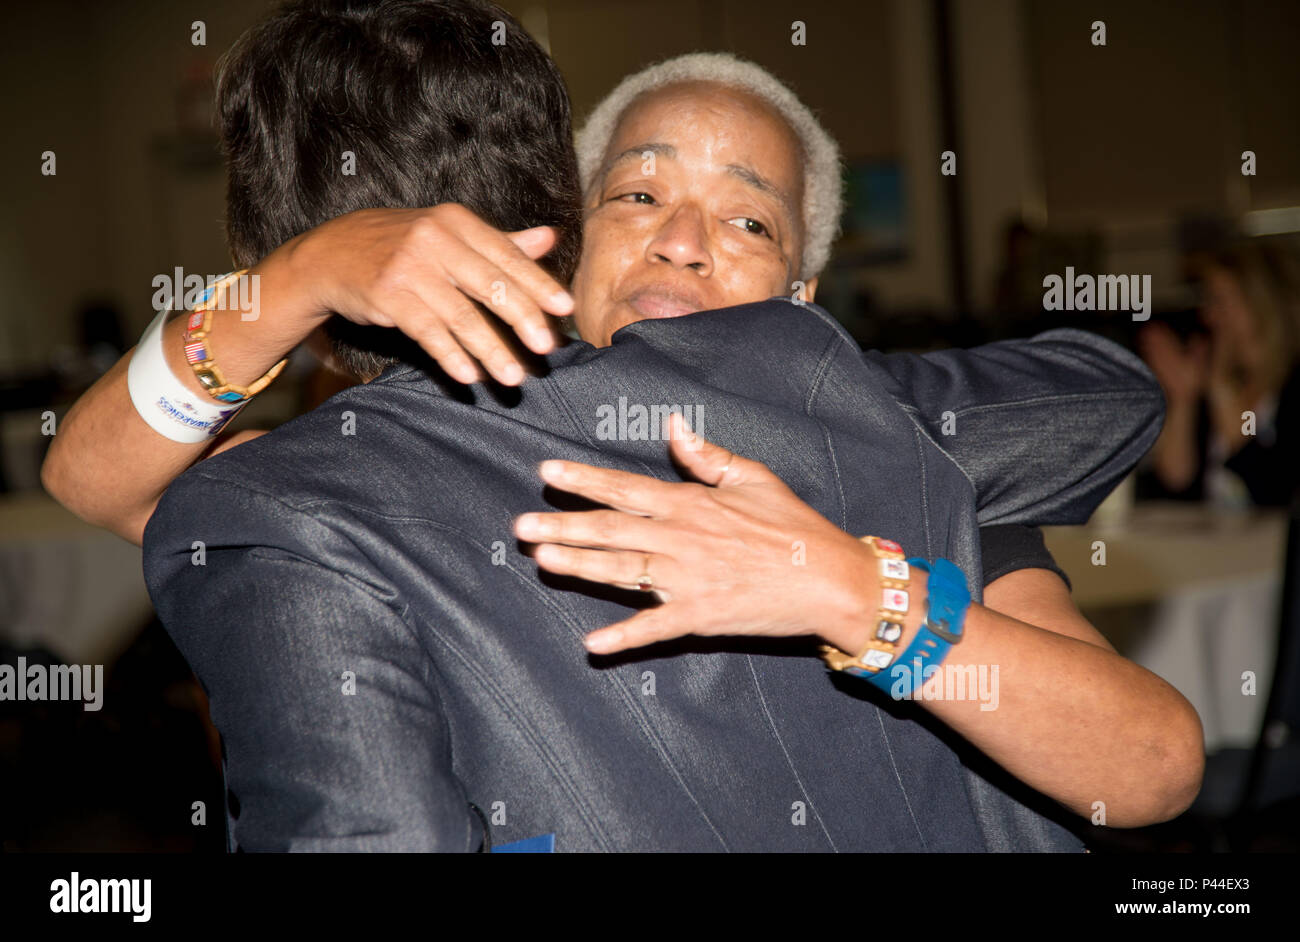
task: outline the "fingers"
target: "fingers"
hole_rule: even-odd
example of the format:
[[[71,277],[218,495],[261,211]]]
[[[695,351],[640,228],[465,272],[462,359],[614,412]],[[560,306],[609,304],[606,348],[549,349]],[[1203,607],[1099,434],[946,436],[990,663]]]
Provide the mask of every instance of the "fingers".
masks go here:
[[[553,249],[559,238],[554,227],[542,226],[505,234],[482,222],[482,229],[470,233],[467,242],[496,264],[533,298],[542,309],[556,316],[564,316],[573,312],[574,302],[568,291],[535,261]]]
[[[422,227],[434,243],[444,243],[449,237],[459,241],[498,267],[517,282],[540,307],[558,316],[570,314],[573,308],[572,298],[562,286],[521,249],[520,244],[541,255],[553,248],[558,235],[552,227],[540,226],[513,233],[504,233],[480,218],[471,210],[458,204],[442,204],[423,212]]]
[[[454,378],[471,383],[479,376],[465,367],[465,354],[478,361],[496,382],[516,386],[526,378],[524,363],[499,332],[493,317],[510,326],[526,348],[540,355],[552,351],[557,339],[547,315],[564,316],[573,310],[572,296],[534,260],[552,250],[557,241],[556,229],[542,226],[507,234],[498,231],[463,206],[445,204],[392,222],[389,230],[398,247],[381,273],[380,291],[371,305],[383,312],[370,315],[373,322],[385,317],[415,340]],[[419,305],[403,296],[414,295]]]
[[[545,354],[553,348],[554,337],[542,309],[526,288],[500,266],[469,244],[455,242],[444,247],[437,257],[429,261],[430,275],[426,282],[430,293],[442,294],[441,289],[449,286],[482,305],[510,326],[528,348],[539,354]],[[517,362],[510,353],[508,361]],[[481,317],[475,321],[485,325]],[[490,370],[493,364],[484,363]],[[484,326],[479,334],[488,329]],[[535,264],[525,258],[529,265]],[[466,339],[457,335],[464,343]]]
[[[572,313],[574,305],[571,295],[534,260],[552,250],[559,239],[552,227],[536,227],[515,233],[502,233],[476,218],[463,234],[466,246],[493,266],[495,270],[486,280],[480,275],[477,286],[478,299],[514,328],[522,341],[535,352],[542,354],[551,351],[555,339],[545,315],[564,316]]]
[[[672,412],[665,421],[666,432],[670,442],[670,453],[682,466],[698,480],[711,486],[731,486],[758,481],[776,480],[775,476],[762,464],[742,457],[705,439],[691,430],[682,415]]]
[[[418,330],[418,336],[412,336],[425,352],[452,378],[467,385],[480,381],[484,376],[473,360],[442,325],[436,322],[431,322],[422,325]]]
[[[498,382],[516,384],[523,381],[524,373],[514,355],[491,330],[484,317],[464,295],[450,288],[435,289],[422,296],[410,290],[387,294],[383,303],[394,326],[419,344],[452,378],[464,383],[473,383],[485,378],[476,363],[481,363]]]
[[[454,379],[467,385],[483,378],[473,358],[466,353],[428,303],[412,292],[404,292],[388,297],[385,302],[386,312],[394,327],[412,339]],[[458,303],[470,305],[463,296],[458,296]]]
[[[630,552],[588,549],[551,543],[545,543],[536,547],[535,558],[539,567],[555,574],[572,576],[625,589],[640,589],[639,580],[644,576],[649,575],[661,598],[667,598],[659,580],[667,578],[668,561],[666,557],[634,551]]]
[[[464,294],[448,286],[437,286],[431,292],[430,305],[438,312],[439,320],[468,354],[480,363],[497,382],[507,385],[519,385],[526,377],[524,366],[515,351],[508,345],[489,321],[489,317]]]
[[[505,233],[506,237],[530,259],[535,260],[540,258],[549,252],[555,245],[558,240],[556,230],[548,226],[539,226],[532,228]]]
[[[409,275],[389,291],[385,300],[388,314],[398,328],[421,344],[452,376],[463,381],[467,373],[459,363],[465,352],[480,363],[496,381],[508,385],[518,385],[526,376],[522,362],[489,321],[489,316],[473,302],[496,303],[496,313],[530,339],[534,348],[550,349],[553,339],[542,315],[499,269],[463,245],[444,247],[437,266],[423,265],[420,274]],[[459,364],[454,370],[448,361]],[[453,349],[448,342],[459,345]]]
[[[676,505],[678,492],[673,489],[694,486],[664,482],[644,475],[593,466],[576,462],[550,460],[540,463],[539,473],[543,480],[558,489],[582,496],[615,509],[645,516],[665,515]]]
[[[658,552],[665,548],[660,524],[648,518],[612,510],[558,513],[530,513],[519,516],[515,524],[515,534],[523,540],[540,543],[552,543],[583,547]]]
[[[592,654],[610,654],[684,636],[692,631],[689,626],[698,624],[698,619],[688,611],[682,611],[682,602],[676,602],[669,606],[658,607],[644,610],[631,618],[595,631],[585,636],[584,645]]]

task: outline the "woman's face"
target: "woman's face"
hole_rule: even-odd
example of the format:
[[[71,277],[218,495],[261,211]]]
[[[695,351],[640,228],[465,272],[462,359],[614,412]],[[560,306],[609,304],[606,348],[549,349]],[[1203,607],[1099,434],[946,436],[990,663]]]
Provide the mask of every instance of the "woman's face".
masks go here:
[[[673,85],[643,96],[626,111],[606,151],[602,170],[587,195],[583,255],[571,289],[576,302],[574,320],[583,340],[604,347],[617,329],[641,319],[677,316],[793,294],[803,248],[802,205],[804,182],[798,141],[783,119],[769,105],[746,93],[708,82]],[[815,278],[804,289],[802,297],[812,300]]]

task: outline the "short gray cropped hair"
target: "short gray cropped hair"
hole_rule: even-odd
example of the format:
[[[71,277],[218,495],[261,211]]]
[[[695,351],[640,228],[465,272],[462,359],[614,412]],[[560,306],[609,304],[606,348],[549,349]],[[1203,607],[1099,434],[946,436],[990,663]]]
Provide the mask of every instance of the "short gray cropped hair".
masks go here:
[[[832,245],[838,233],[843,202],[839,146],[811,112],[788,87],[761,66],[726,53],[691,53],[658,63],[623,79],[595,108],[575,137],[583,192],[588,195],[602,164],[605,152],[624,113],[640,95],[671,85],[686,82],[708,82],[740,89],[769,104],[782,116],[798,139],[803,153],[805,185],[802,203],[805,242],[800,266],[800,277],[805,280],[815,277],[826,266]]]

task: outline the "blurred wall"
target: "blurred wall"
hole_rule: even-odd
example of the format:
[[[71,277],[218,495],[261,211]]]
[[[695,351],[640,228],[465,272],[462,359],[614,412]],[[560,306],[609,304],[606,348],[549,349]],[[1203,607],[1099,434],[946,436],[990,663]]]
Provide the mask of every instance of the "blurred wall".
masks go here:
[[[1093,228],[1106,235],[1108,270],[1153,273],[1158,293],[1176,284],[1174,226],[1180,213],[1205,209],[1229,212],[1300,204],[1299,4],[1277,0],[953,0],[949,4],[958,142],[942,140],[934,2],[927,0],[511,0],[505,3],[551,51],[569,81],[579,120],[623,75],[659,58],[697,49],[728,49],[755,59],[790,83],[840,139],[846,158],[897,158],[904,168],[910,242],[907,259],[857,273],[886,309],[951,307],[946,198],[955,184],[964,209],[963,242],[974,304],[988,306],[1000,259],[1002,226],[1014,214],[1064,230]],[[224,183],[219,166],[195,166],[178,156],[178,93],[188,74],[210,69],[237,36],[273,5],[269,0],[222,0],[195,7],[159,0],[50,0],[11,6],[0,39],[1,120],[12,140],[0,155],[0,371],[41,367],[72,335],[73,314],[81,301],[103,295],[122,307],[130,334],[138,334],[150,316],[151,279],[180,265],[190,272],[217,273],[229,266],[221,228]],[[957,180],[939,176],[939,153],[950,146],[960,155]],[[1242,179],[1239,153],[1256,150],[1260,175]],[[204,18],[207,46],[191,46],[191,23]],[[57,154],[58,175],[41,176],[41,153]],[[1090,43],[1094,20],[1108,24],[1105,48]],[[807,46],[789,42],[795,20],[806,24]]]
[[[1286,0],[1027,0],[1023,4],[1036,129],[1048,223],[1057,228],[1096,228],[1108,237],[1107,270],[1152,273],[1154,287],[1176,297],[1177,269],[1174,229],[1179,214],[1211,212],[1237,215],[1252,210],[1300,204],[1300,4]],[[1247,149],[1257,153],[1257,177],[1242,177],[1240,154]],[[1107,23],[1106,47],[1089,43],[1092,22]]]
[[[83,300],[104,295],[122,308],[129,332],[137,336],[151,317],[152,278],[179,265],[193,272],[217,273],[230,268],[222,231],[224,180],[219,165],[190,171],[178,166],[171,148],[177,129],[177,93],[188,68],[207,68],[271,5],[267,0],[224,0],[219,4],[189,5],[157,0],[106,3],[46,0],[38,4],[10,4],[0,39],[0,81],[3,85],[3,125],[15,133],[0,155],[4,193],[0,203],[0,370],[39,366],[59,344],[73,342],[73,315]],[[206,22],[206,47],[191,45],[191,24],[198,18]],[[41,154],[55,151],[57,175],[41,175]]]

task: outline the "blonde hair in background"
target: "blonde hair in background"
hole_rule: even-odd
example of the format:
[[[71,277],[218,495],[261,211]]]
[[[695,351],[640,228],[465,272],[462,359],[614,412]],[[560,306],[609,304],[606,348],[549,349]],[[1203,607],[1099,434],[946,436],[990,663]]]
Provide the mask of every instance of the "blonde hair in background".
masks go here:
[[[1213,256],[1208,263],[1227,272],[1235,278],[1262,346],[1264,358],[1262,381],[1266,388],[1276,391],[1282,387],[1292,369],[1300,364],[1300,263],[1294,245],[1284,241],[1255,238],[1237,243]]]

